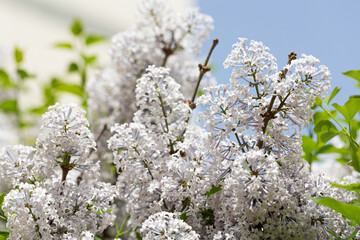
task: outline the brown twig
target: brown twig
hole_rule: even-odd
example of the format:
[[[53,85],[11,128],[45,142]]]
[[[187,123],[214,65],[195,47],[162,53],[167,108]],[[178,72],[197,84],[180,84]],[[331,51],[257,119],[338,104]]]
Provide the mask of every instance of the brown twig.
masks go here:
[[[199,64],[199,71],[200,71],[196,85],[196,86],[191,99],[191,102],[194,102],[196,97],[199,86],[202,79],[206,72],[210,71],[211,70],[210,67],[207,66],[208,63],[211,55],[214,49],[218,43],[219,42],[218,38],[214,38],[213,41],[212,45],[209,51],[205,61],[204,64]]]
[[[107,129],[107,124],[105,124],[102,129],[98,135],[95,140],[96,144],[97,146],[98,144],[98,143],[100,140],[102,136]],[[96,150],[93,148],[92,148],[89,153],[89,157],[94,151]]]
[[[280,98],[281,102],[278,108],[274,110],[272,110],[275,101],[277,96],[275,92],[271,99],[266,112],[262,116],[264,120],[263,121],[262,131],[264,135],[265,134],[268,124],[271,119],[276,118],[276,116],[275,116],[281,109],[285,103],[286,99],[289,97],[290,93],[283,99]],[[297,55],[296,53],[292,52],[288,55],[288,60],[287,65],[290,65],[292,61],[296,59]],[[285,67],[280,73],[279,75],[280,79],[285,79],[288,72],[288,68]],[[257,145],[259,149],[263,147],[263,142],[264,141],[260,140]]]

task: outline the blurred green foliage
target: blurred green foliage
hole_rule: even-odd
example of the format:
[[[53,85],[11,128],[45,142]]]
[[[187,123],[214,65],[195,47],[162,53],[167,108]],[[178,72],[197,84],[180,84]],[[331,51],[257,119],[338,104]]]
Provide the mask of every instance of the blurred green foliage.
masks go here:
[[[355,172],[360,172],[360,149],[358,141],[358,136],[360,128],[359,114],[360,110],[360,96],[356,95],[350,96],[346,103],[342,106],[337,103],[331,103],[335,96],[340,92],[340,88],[335,87],[330,95],[322,101],[317,100],[313,108],[316,110],[310,127],[309,136],[304,135],[302,139],[303,141],[303,158],[307,160],[310,164],[321,159],[321,154],[334,154],[338,163],[350,165]],[[328,207],[341,214],[346,219],[350,220],[350,225],[356,227],[354,233],[346,239],[354,239],[359,228],[360,222],[360,194],[360,183],[354,183],[345,185],[333,183],[332,187],[344,189],[348,191],[353,191],[359,197],[351,202],[346,203],[340,202],[335,199],[328,197],[317,197],[311,198],[317,203]],[[360,70],[344,72],[344,75],[357,80],[357,87],[360,87]],[[334,144],[331,140],[336,136],[341,144]],[[336,239],[342,239],[330,230],[327,231]]]

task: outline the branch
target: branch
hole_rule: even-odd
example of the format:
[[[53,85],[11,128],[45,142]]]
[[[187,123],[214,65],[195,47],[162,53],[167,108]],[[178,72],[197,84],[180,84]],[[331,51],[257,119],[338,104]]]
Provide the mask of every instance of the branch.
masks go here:
[[[213,41],[212,45],[209,51],[206,59],[204,63],[205,64],[198,64],[200,72],[198,78],[196,86],[191,99],[191,102],[194,102],[196,97],[199,86],[202,79],[206,72],[210,71],[210,67],[207,66],[209,60],[212,53],[214,49],[218,43],[219,42],[218,38],[214,38]]]
[[[98,142],[99,142],[102,136],[105,132],[107,129],[107,124],[105,124],[99,134],[96,138],[95,140],[96,144],[96,146],[98,146]],[[90,155],[96,150],[92,148],[90,151],[88,156],[90,157]]]

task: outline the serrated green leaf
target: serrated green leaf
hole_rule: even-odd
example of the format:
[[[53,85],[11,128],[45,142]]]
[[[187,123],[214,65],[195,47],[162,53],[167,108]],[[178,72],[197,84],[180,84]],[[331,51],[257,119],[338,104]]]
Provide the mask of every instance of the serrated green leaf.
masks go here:
[[[360,193],[360,183],[356,183],[344,185],[335,183],[332,183],[331,186],[332,187],[340,188],[343,189],[356,192],[359,193]]]
[[[85,44],[88,46],[98,43],[102,42],[106,40],[106,37],[98,35],[91,34],[87,36],[85,40]]]
[[[65,42],[57,42],[59,43],[55,43],[54,46],[56,48],[68,49],[69,50],[73,49],[73,47],[71,43]]]
[[[19,64],[23,61],[23,54],[22,50],[17,47],[15,47],[14,52],[14,58],[16,63]]]
[[[217,185],[219,186],[212,185],[212,188],[207,192],[206,193],[206,194],[208,198],[214,194],[222,190],[222,185]]]
[[[360,207],[356,205],[345,203],[340,202],[332,198],[328,197],[310,197],[312,200],[319,204],[326,206],[343,215],[343,217],[351,220],[357,223],[358,224],[360,224]]]
[[[76,36],[80,35],[83,31],[83,25],[80,19],[74,19],[74,20],[71,25],[70,29],[73,35]]]
[[[17,112],[17,100],[11,99],[7,99],[3,100],[0,104],[0,109],[5,112],[10,112],[14,113]]]
[[[68,72],[71,73],[78,72],[79,68],[77,64],[74,62],[73,62],[69,64],[68,68]]]
[[[322,120],[315,125],[314,132],[316,133],[317,137],[317,145],[320,146],[324,145],[325,144],[331,139],[337,135],[339,134],[339,132],[333,123],[328,120]]]

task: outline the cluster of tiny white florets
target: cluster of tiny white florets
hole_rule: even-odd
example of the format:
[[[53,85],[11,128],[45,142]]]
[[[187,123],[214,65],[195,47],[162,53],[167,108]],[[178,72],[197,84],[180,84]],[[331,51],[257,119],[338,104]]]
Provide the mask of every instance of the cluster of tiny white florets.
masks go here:
[[[119,195],[127,201],[127,208],[132,217],[131,220],[134,226],[139,227],[144,220],[152,214],[157,212],[162,208],[164,199],[170,207],[174,204],[166,199],[162,198],[162,189],[167,192],[166,186],[173,185],[181,186],[181,173],[177,174],[175,168],[170,163],[176,154],[180,154],[179,149],[182,143],[180,140],[185,132],[186,124],[191,110],[188,104],[184,102],[184,98],[179,91],[179,85],[170,77],[167,69],[150,66],[146,71],[142,78],[139,79],[136,91],[137,95],[136,97],[139,110],[135,113],[134,122],[129,124],[117,125],[112,128],[114,135],[109,141],[109,147],[115,151],[115,162],[119,175],[117,184],[120,191]],[[171,169],[169,173],[166,169]]]
[[[43,122],[40,130],[40,134],[37,140],[36,145],[39,150],[36,157],[42,158],[40,169],[42,175],[45,176],[53,173],[48,169],[56,170],[56,167],[63,167],[62,162],[67,161],[67,164],[73,168],[80,170],[85,168],[89,169],[92,164],[88,159],[88,156],[91,150],[95,150],[95,142],[89,128],[89,124],[85,116],[85,112],[76,105],[72,104],[64,105],[57,104],[48,108],[50,110],[43,115]]]
[[[330,76],[329,72],[325,66],[316,66],[319,60],[311,56],[302,55],[301,59],[295,59],[297,55],[289,55],[288,64],[279,72],[275,59],[261,42],[251,41],[249,46],[245,46],[246,39],[241,38],[239,42],[235,44],[233,50],[224,63],[225,68],[234,68],[228,85],[220,85],[209,89],[209,93],[199,98],[199,103],[209,106],[205,112],[201,114],[203,120],[214,134],[213,136],[221,141],[231,135],[237,138],[237,144],[244,148],[262,147],[273,152],[277,152],[279,157],[288,158],[301,153],[301,136],[299,132],[314,114],[310,107],[313,103],[316,97],[324,96],[329,86]],[[224,145],[229,148],[229,143]]]
[[[148,240],[160,240],[165,239],[172,240],[170,239],[177,240],[196,240],[200,239],[198,234],[194,231],[193,231],[191,227],[179,218],[180,214],[179,213],[159,212],[150,216],[142,225],[140,232],[145,236],[141,239]]]
[[[27,179],[32,179],[32,174],[31,169],[34,167],[33,156],[35,152],[35,148],[19,145],[10,147],[9,146],[2,149],[0,153],[0,167],[2,170],[0,173],[0,178],[4,180],[5,183],[8,187],[15,186]]]
[[[170,75],[181,85],[181,91],[187,95],[191,94],[198,75],[198,62],[195,57],[199,50],[203,41],[207,39],[212,26],[212,17],[200,13],[195,8],[182,13],[178,13],[168,8],[166,1],[150,0],[142,2],[139,7],[139,15],[137,24],[128,30],[113,36],[110,50],[113,66],[101,73],[89,83],[88,87],[89,95],[89,115],[95,132],[101,131],[101,127],[105,124],[110,127],[116,123],[130,122],[137,109],[135,101],[135,88],[138,78],[140,78],[150,64],[160,67],[167,67],[171,69]],[[213,80],[209,78],[202,84],[209,84]]]
[[[136,96],[137,111],[133,123],[113,126],[114,135],[109,141],[109,148],[114,151],[115,161],[119,176],[117,184],[119,195],[128,203],[127,208],[132,217],[130,225],[147,239],[160,239],[164,236],[172,238],[181,231],[170,223],[176,219],[177,225],[200,235],[202,239],[324,239],[328,237],[327,229],[347,237],[352,230],[339,214],[313,202],[308,196],[330,196],[346,201],[354,197],[339,190],[330,188],[328,180],[321,176],[314,177],[307,172],[308,166],[301,158],[301,139],[299,131],[312,115],[311,107],[316,97],[323,97],[329,85],[329,73],[324,65],[317,67],[318,60],[311,56],[303,56],[297,60],[295,54],[290,54],[287,66],[279,71],[273,57],[261,42],[251,41],[249,48],[245,44],[245,39],[240,39],[225,62],[225,66],[234,68],[229,84],[210,88],[197,102],[207,106],[206,110],[200,114],[201,120],[207,128],[208,132],[200,127],[189,124],[191,110],[179,91],[179,87],[169,75],[169,71],[163,68],[149,67],[144,75],[137,81]],[[178,215],[172,215],[176,211]]]
[[[49,108],[48,112],[43,115],[43,122],[40,135],[35,148],[18,145],[18,146],[4,148],[0,155],[0,162],[2,169],[0,176],[5,179],[9,179],[9,185],[12,189],[6,196],[3,203],[3,209],[7,217],[7,227],[11,233],[8,239],[93,239],[95,234],[102,231],[114,222],[115,216],[113,212],[112,205],[115,195],[115,188],[109,184],[99,181],[99,162],[89,160],[88,156],[95,147],[95,143],[88,127],[88,122],[85,117],[84,111],[75,105],[61,105],[57,104]]]

